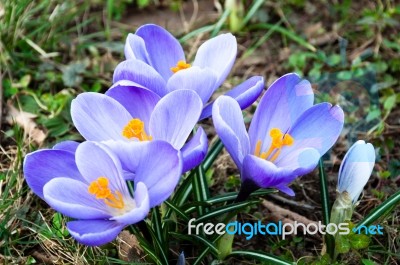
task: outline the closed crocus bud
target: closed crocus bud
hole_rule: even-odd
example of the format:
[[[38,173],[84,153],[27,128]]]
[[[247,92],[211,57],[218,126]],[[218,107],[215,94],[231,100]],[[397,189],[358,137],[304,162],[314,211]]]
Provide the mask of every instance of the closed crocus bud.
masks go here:
[[[338,180],[338,184],[337,189],[339,193],[347,192],[351,199],[353,204],[356,203],[364,187],[368,181],[371,175],[375,162],[375,151],[373,145],[362,140],[359,140],[349,149],[344,158],[339,170]]]
[[[359,140],[349,149],[344,158],[340,167],[339,172],[337,190],[338,194],[335,202],[332,208],[331,217],[331,223],[335,223],[337,224],[347,220],[350,220],[352,215],[354,206],[358,199],[372,172],[375,162],[375,151],[373,145],[362,140]]]

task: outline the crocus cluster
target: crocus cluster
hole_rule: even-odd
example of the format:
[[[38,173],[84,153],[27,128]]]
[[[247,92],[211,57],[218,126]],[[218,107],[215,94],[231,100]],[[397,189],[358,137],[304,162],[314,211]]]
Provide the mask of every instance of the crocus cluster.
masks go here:
[[[227,77],[235,61],[237,49],[236,38],[231,34],[224,34],[211,39],[201,45],[193,62],[189,64],[177,39],[164,29],[156,25],[144,25],[138,29],[136,33],[128,35],[125,46],[125,59],[115,69],[112,86],[105,94],[97,93],[83,93],[73,100],[71,107],[71,114],[74,125],[85,140],[83,143],[68,141],[59,143],[51,149],[40,150],[27,155],[24,161],[24,172],[27,183],[36,194],[48,203],[51,207],[74,220],[67,223],[67,228],[72,236],[81,243],[92,246],[102,245],[113,240],[125,226],[136,223],[146,218],[151,208],[159,205],[171,196],[182,174],[199,165],[207,153],[207,136],[201,127],[195,127],[198,121],[210,116],[213,103],[210,99],[214,91],[218,89]],[[242,108],[249,106],[258,98],[264,87],[263,78],[255,75],[225,94],[238,102]]]
[[[264,89],[264,79],[259,76],[251,77],[213,101],[211,96],[225,81],[235,61],[237,50],[236,38],[231,34],[223,34],[202,43],[192,63],[187,59],[178,40],[167,31],[156,25],[144,25],[133,34],[128,35],[125,45],[125,59],[115,69],[112,86],[103,94],[89,92],[80,94],[71,104],[71,114],[74,125],[85,140],[81,143],[70,141],[62,142],[49,149],[40,150],[27,155],[24,162],[24,172],[27,183],[36,194],[56,210],[73,219],[66,224],[70,234],[81,243],[92,246],[102,245],[113,240],[124,227],[138,222],[146,218],[151,208],[161,204],[171,196],[182,174],[201,164],[207,152],[207,134],[197,123],[201,120],[211,116],[217,133],[240,171],[242,185],[236,201],[243,201],[254,191],[260,188],[275,188],[289,195],[295,194],[288,185],[296,178],[312,171],[320,159],[335,143],[343,129],[344,117],[342,109],[325,102],[314,105],[314,95],[310,82],[303,80],[296,74],[286,74],[274,82],[262,97],[247,132],[241,111],[252,104]],[[340,170],[338,190],[342,194],[349,194],[354,204],[372,169],[374,158],[369,144],[359,142],[348,152]],[[360,163],[367,163],[367,167],[360,169]]]

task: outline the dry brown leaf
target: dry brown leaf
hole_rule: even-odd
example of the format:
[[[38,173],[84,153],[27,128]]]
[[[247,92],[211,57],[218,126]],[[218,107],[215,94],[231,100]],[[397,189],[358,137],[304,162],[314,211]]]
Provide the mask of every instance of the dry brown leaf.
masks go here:
[[[135,235],[132,234],[125,230],[119,234],[117,238],[118,246],[119,251],[118,252],[119,258],[125,261],[134,262],[138,262],[143,261],[144,254],[142,249]]]
[[[34,120],[37,116],[34,114],[20,110],[14,107],[11,102],[7,102],[7,113],[6,120],[10,125],[17,124],[24,130],[24,133],[28,142],[32,141],[38,144],[39,146],[42,145],[47,135],[43,130],[38,127]]]

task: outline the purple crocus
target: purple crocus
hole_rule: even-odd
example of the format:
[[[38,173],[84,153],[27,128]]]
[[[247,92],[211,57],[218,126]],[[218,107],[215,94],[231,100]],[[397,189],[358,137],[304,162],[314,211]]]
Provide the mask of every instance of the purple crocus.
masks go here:
[[[212,113],[214,125],[218,134],[240,171],[242,180],[242,185],[238,200],[244,200],[253,191],[259,188],[276,188],[288,194],[293,196],[295,192],[287,186],[297,177],[309,173],[316,167],[319,159],[335,142],[339,136],[343,126],[344,116],[342,109],[338,106],[333,106],[327,102],[313,105],[314,97],[311,85],[307,80],[302,80],[295,74],[287,74],[275,81],[261,99],[247,133],[240,108],[236,101],[231,98],[224,96],[219,97],[214,104]]]
[[[162,98],[148,89],[131,86],[129,81],[125,81],[123,86],[116,85],[109,90],[106,95],[98,93],[82,93],[72,101],[71,110],[72,119],[77,129],[86,140],[103,142],[118,153],[122,146],[134,141],[143,141],[162,140],[168,142],[177,150],[182,150],[183,166],[183,172],[187,171],[201,163],[207,151],[207,137],[201,126],[188,143],[184,144],[198,120],[202,109],[201,98],[192,90],[178,90],[171,93]]]
[[[76,220],[67,222],[67,229],[76,240],[83,244],[91,246],[98,246],[112,241],[125,226],[136,223],[146,218],[150,208],[160,204],[171,195],[180,178],[181,170],[181,160],[179,152],[169,144],[163,141],[142,142],[132,143],[124,148],[126,153],[119,152],[119,158],[105,146],[99,143],[87,141],[78,145],[72,142],[68,142],[55,146],[55,149],[40,150],[26,155],[24,162],[24,172],[26,180],[33,192],[47,202],[51,207],[65,215]],[[135,176],[134,191],[131,196],[124,178],[120,158],[130,163]]]
[[[125,54],[126,60],[120,63],[116,68],[114,73],[113,82],[118,83],[123,80],[128,80],[145,87],[156,93],[161,97],[173,91],[180,89],[190,89],[196,91],[200,97],[205,107],[200,119],[206,118],[211,115],[212,103],[208,103],[213,93],[224,81],[228,75],[236,58],[237,48],[236,38],[230,33],[220,35],[205,42],[199,48],[192,64],[187,64],[183,49],[176,38],[162,27],[152,24],[148,24],[140,27],[135,34],[129,34],[125,44]],[[256,100],[264,88],[264,82],[262,76],[256,76],[251,78],[229,91],[226,95],[235,98],[243,110]]]

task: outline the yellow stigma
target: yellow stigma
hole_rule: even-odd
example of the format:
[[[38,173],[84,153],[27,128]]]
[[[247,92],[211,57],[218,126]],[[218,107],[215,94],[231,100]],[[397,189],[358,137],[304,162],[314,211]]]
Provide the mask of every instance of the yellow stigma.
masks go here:
[[[277,128],[272,128],[269,134],[271,138],[271,144],[269,148],[266,152],[261,152],[262,141],[260,140],[257,141],[254,153],[254,155],[263,159],[266,159],[272,162],[274,162],[278,157],[281,151],[282,147],[287,146],[291,146],[294,142],[294,140],[292,136],[287,133],[283,134],[281,130]]]
[[[119,191],[115,191],[115,193],[112,192],[108,186],[109,184],[109,180],[105,177],[101,176],[96,180],[91,182],[89,187],[88,190],[89,193],[95,195],[97,200],[98,199],[103,199],[104,203],[112,208],[123,209],[125,205],[123,199],[122,195]]]
[[[180,60],[175,67],[172,67],[170,68],[173,73],[175,73],[181,70],[186,69],[190,67],[191,67],[191,65],[182,60]]]
[[[148,141],[152,140],[152,137],[148,135],[145,131],[144,124],[140,119],[133,119],[128,122],[128,124],[123,128],[122,135],[125,137],[129,139],[133,138],[137,138],[140,141]]]

